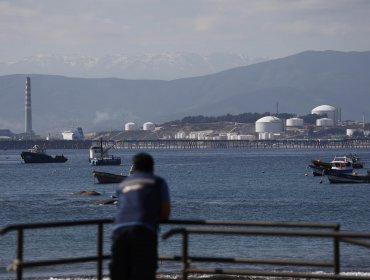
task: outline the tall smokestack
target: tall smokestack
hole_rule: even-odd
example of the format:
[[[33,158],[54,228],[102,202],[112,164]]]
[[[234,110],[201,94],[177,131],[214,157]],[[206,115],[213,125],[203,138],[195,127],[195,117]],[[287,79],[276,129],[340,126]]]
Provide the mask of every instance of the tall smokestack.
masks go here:
[[[27,77],[26,81],[25,96],[25,133],[27,134],[31,134],[33,133],[32,128],[32,121],[31,102],[31,82],[30,77]]]

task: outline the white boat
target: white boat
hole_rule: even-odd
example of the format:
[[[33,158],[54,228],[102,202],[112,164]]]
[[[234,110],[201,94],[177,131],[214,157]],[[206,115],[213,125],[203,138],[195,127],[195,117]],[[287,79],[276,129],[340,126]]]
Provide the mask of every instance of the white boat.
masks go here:
[[[363,168],[363,164],[360,161],[359,157],[356,155],[348,154],[350,155],[340,156],[335,156],[333,160],[329,162],[325,162],[320,160],[314,159],[316,160],[311,160],[312,164],[308,166],[312,169],[313,176],[323,176],[325,170],[333,170],[346,173],[352,173],[353,169],[359,169]]]
[[[339,157],[335,156],[333,160],[331,162],[331,170],[340,171],[338,172],[347,173],[352,173],[353,169],[352,163],[353,163],[352,159],[346,156],[341,156]]]
[[[107,148],[103,148],[102,139],[100,139],[100,145],[95,146],[91,146],[90,149],[89,153],[90,153],[89,157],[89,161],[91,165],[120,165],[121,163],[121,159],[120,157],[116,157],[112,155],[109,155],[108,152],[111,147]]]

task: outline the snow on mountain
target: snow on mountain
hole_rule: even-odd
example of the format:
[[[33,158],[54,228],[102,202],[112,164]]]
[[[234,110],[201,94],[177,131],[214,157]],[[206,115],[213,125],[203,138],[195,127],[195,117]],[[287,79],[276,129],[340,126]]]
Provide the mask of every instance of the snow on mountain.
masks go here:
[[[192,77],[206,75],[241,66],[245,66],[267,60],[262,58],[253,58],[237,54],[227,53],[218,53],[203,55],[192,53],[165,53],[161,54],[147,54],[127,55],[121,54],[98,57],[94,57],[78,55],[65,55],[39,54],[11,62],[0,62],[0,75],[17,74],[21,73],[62,75],[72,77],[100,78],[113,77],[128,79],[148,79],[171,80],[188,77]]]

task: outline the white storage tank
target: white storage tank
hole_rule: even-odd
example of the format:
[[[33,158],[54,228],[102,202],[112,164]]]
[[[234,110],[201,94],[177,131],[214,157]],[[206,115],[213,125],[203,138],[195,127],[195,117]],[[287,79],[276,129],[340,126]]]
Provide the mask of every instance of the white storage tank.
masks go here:
[[[338,120],[338,112],[337,108],[334,107],[329,105],[320,105],[312,110],[311,112],[312,114],[323,115],[327,114],[327,118],[332,119],[335,125]]]
[[[323,127],[327,127],[334,126],[334,122],[333,119],[327,118],[320,118],[322,119],[317,119],[316,122],[316,126]]]
[[[357,129],[346,129],[346,135],[349,136],[353,136],[357,131]]]
[[[136,124],[132,122],[129,122],[125,124],[125,130],[128,131],[133,131],[137,130],[137,126]]]
[[[283,122],[279,118],[272,116],[266,116],[256,121],[255,127],[255,131],[259,133],[272,132],[272,133],[277,132],[283,132]]]
[[[147,122],[143,124],[143,130],[150,131],[154,131],[155,129],[155,124],[151,122]]]
[[[289,127],[303,127],[304,121],[303,123],[303,119],[299,118],[291,118],[286,120],[286,126]]]

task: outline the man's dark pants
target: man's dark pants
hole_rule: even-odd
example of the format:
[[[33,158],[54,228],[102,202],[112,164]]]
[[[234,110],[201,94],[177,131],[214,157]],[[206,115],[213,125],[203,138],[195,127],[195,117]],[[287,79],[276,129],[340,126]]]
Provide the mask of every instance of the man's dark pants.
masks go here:
[[[157,234],[143,226],[133,226],[131,227],[125,227],[117,230],[113,233],[112,240],[112,253],[110,267],[110,276],[111,280],[154,280],[157,267]]]

